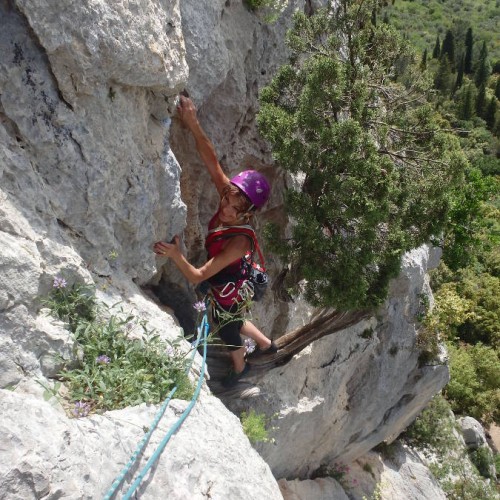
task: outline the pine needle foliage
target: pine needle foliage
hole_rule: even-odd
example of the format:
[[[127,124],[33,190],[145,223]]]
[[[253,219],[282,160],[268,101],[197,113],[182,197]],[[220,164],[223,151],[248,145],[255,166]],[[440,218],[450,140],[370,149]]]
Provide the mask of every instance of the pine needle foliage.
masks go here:
[[[341,0],[335,9],[331,6],[310,17],[298,12],[287,40],[291,53],[290,64],[283,66],[269,85],[261,91],[258,123],[262,134],[271,144],[274,157],[281,167],[301,181],[301,188],[287,190],[285,197],[286,210],[294,221],[291,238],[285,239],[280,227],[268,227],[269,242],[273,251],[290,264],[287,287],[293,291],[299,280],[306,279],[305,296],[313,305],[330,306],[345,310],[375,306],[386,297],[389,280],[399,272],[402,253],[427,241],[442,230],[448,209],[450,191],[460,180],[466,163],[456,139],[441,127],[442,120],[428,103],[427,98],[432,83],[421,70],[409,45],[392,27],[384,23],[374,24],[372,13],[380,8],[382,1]]]

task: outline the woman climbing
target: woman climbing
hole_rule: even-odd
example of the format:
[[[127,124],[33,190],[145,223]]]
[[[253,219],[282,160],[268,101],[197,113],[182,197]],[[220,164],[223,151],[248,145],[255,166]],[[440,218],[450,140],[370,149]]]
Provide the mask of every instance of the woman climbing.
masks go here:
[[[158,242],[154,245],[155,254],[170,257],[190,283],[197,284],[207,280],[210,284],[211,290],[214,322],[219,325],[218,333],[230,351],[233,367],[221,383],[226,387],[231,387],[249,372],[250,366],[245,359],[245,348],[240,334],[251,338],[257,343],[258,349],[254,355],[272,354],[277,351],[277,346],[260,331],[254,324],[243,317],[245,294],[242,289],[246,280],[241,279],[245,266],[245,256],[254,252],[256,243],[253,232],[248,225],[255,211],[264,205],[269,198],[270,188],[266,178],[261,174],[253,170],[245,171],[230,179],[225,175],[215,153],[215,149],[198,122],[196,109],[191,99],[181,95],[177,111],[182,122],[191,132],[195,140],[197,149],[221,198],[218,210],[209,223],[209,232],[205,244],[208,254],[208,261],[198,268],[189,263],[181,252],[179,244],[179,237],[175,236],[172,243]],[[220,237],[211,237],[216,232]]]

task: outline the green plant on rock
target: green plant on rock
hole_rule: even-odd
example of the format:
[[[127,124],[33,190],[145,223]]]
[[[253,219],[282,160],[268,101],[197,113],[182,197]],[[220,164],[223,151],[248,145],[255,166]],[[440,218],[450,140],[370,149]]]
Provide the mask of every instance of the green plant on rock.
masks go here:
[[[270,247],[290,266],[285,288],[295,287],[305,277],[305,296],[312,304],[347,309],[369,307],[380,303],[386,296],[389,280],[399,272],[401,255],[409,249],[418,246],[442,230],[447,218],[450,190],[461,180],[466,161],[455,138],[442,128],[446,125],[426,101],[432,84],[418,68],[418,63],[407,43],[388,24],[372,22],[372,15],[383,2],[376,1],[342,0],[337,9],[329,8],[310,17],[297,13],[287,41],[292,54],[290,64],[282,67],[270,84],[261,91],[258,122],[261,133],[271,143],[274,156],[280,166],[293,175],[300,187],[288,190],[285,195],[286,210],[295,222],[290,239],[285,239],[281,228],[271,225],[266,231]]]
[[[279,16],[280,13],[287,4],[287,0],[243,0],[250,10],[255,12],[259,11],[264,13],[264,20],[269,23],[275,22]]]
[[[251,443],[254,444],[258,442],[267,442],[271,440],[269,437],[268,423],[269,419],[265,414],[256,413],[252,408],[249,412],[242,412],[241,417],[241,422],[243,430]]]
[[[480,447],[479,449],[473,450],[469,452],[470,459],[477,469],[480,475],[486,478],[493,478],[492,470],[494,463],[494,459],[493,454],[489,448],[485,447]]]
[[[408,427],[403,436],[409,443],[422,449],[436,451],[443,455],[447,452],[456,447],[455,439],[453,435],[454,423],[450,411],[450,404],[440,395],[436,395],[428,405],[415,420],[412,425]]]
[[[425,455],[431,458],[429,468],[445,492],[447,498],[455,500],[492,500],[497,497],[493,486],[483,479],[470,465],[467,452],[464,448],[463,442],[459,441],[454,417],[450,410],[450,404],[439,394],[432,400],[428,406],[402,436],[409,444],[423,451]]]
[[[53,287],[49,296],[41,301],[42,305],[50,309],[52,315],[68,323],[70,331],[74,332],[79,322],[83,320],[87,321],[91,321],[95,319],[97,311],[97,304],[95,298],[95,291],[93,287],[85,284],[77,283],[68,288],[67,282],[64,278],[57,276],[53,281]]]
[[[174,397],[190,399],[193,389],[186,373],[186,362],[185,355],[179,348],[181,339],[171,342],[162,340],[158,334],[148,329],[146,324],[133,316],[125,314],[112,308],[106,311],[106,318],[100,317],[99,312],[104,313],[103,305],[98,312],[95,298],[88,287],[73,285],[70,289],[62,278],[57,278],[57,283],[50,297],[44,302],[57,317],[67,321],[75,339],[75,356],[80,361],[76,367],[73,362],[67,362],[59,377],[68,387],[68,398],[74,406],[71,411],[76,418],[88,415],[91,411],[115,409],[142,403],[159,403],[173,387],[178,386]]]

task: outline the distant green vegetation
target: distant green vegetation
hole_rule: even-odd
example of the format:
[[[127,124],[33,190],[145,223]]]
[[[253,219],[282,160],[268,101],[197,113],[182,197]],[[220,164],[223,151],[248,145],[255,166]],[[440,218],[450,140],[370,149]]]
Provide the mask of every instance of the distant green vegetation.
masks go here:
[[[426,48],[431,51],[438,34],[442,41],[447,30],[451,28],[457,38],[463,38],[468,28],[473,26],[477,40],[486,41],[492,61],[500,61],[500,0],[396,0],[387,8],[386,13],[392,25],[403,33],[407,35],[412,44],[422,53]],[[477,50],[481,49],[478,44]]]
[[[435,91],[433,102],[436,110],[457,134],[462,150],[469,162],[463,183],[452,195],[447,227],[443,237],[435,241],[444,251],[440,268],[433,273],[432,286],[435,296],[435,306],[431,314],[425,314],[419,340],[423,351],[421,362],[432,361],[438,351],[438,342],[445,340],[448,346],[451,380],[443,393],[456,413],[474,416],[485,423],[500,422],[500,285],[500,48],[500,0],[425,0],[419,1],[395,0],[378,15],[384,22],[399,29],[422,54],[420,69],[433,80]]]
[[[458,437],[456,426],[449,404],[442,396],[437,395],[422,413],[401,437],[406,442],[420,450],[428,461],[429,468],[445,493],[447,498],[451,500],[491,500],[499,498],[494,483],[488,480],[492,477],[492,468],[495,458],[489,448],[483,447],[468,452]]]

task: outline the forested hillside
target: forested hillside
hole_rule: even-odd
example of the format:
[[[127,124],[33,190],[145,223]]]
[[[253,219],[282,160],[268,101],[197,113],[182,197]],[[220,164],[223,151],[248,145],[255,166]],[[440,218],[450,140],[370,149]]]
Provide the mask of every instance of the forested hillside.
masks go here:
[[[394,0],[384,13],[384,19],[389,21],[398,29],[407,35],[414,46],[422,53],[425,48],[432,49],[437,35],[440,35],[442,41],[447,30],[451,29],[458,38],[464,35],[469,27],[473,27],[478,40],[486,41],[488,49],[494,62],[500,60],[500,38],[498,34],[500,30],[500,1],[494,0]]]
[[[432,362],[436,354],[439,340],[446,340],[450,361],[451,381],[442,393],[456,415],[471,415],[486,425],[500,422],[500,208],[499,183],[500,161],[500,1],[426,0],[419,1],[395,0],[378,13],[384,23],[394,26],[410,41],[420,58],[420,68],[434,82],[434,109],[458,138],[469,165],[465,172],[465,182],[453,196],[447,230],[437,241],[444,251],[442,263],[434,275],[432,283],[436,301],[433,313],[423,314],[422,345],[424,349],[423,362]],[[491,477],[490,472],[472,457],[481,475]],[[496,454],[497,471],[500,462]],[[421,419],[415,426],[423,426]],[[486,464],[491,458],[483,457]],[[435,412],[435,405],[428,412]]]

